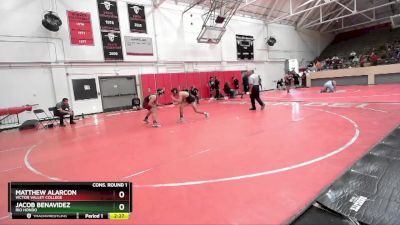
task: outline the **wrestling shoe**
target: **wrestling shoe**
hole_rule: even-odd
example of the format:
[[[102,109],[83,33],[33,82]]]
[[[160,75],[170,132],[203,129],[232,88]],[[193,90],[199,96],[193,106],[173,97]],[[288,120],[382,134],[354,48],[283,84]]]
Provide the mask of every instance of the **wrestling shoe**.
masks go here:
[[[162,126],[160,124],[156,123],[151,126],[155,128],[160,128]]]

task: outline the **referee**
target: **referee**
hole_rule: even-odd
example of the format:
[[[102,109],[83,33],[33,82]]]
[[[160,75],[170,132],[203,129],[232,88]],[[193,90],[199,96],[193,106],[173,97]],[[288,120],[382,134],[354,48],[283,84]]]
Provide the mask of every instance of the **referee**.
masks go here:
[[[265,107],[265,105],[260,98],[260,91],[259,80],[259,76],[253,73],[255,72],[251,71],[248,71],[247,74],[249,77],[249,87],[251,91],[250,95],[252,108],[251,106],[250,110],[256,110],[255,103],[255,99],[261,105],[261,109],[262,111]]]

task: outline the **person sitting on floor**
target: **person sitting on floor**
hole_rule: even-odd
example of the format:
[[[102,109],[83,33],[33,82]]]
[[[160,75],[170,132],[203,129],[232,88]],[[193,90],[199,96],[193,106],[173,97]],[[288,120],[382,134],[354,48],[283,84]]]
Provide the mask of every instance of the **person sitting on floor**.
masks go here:
[[[325,82],[324,86],[321,90],[320,92],[323,93],[331,93],[336,91],[336,81],[334,80],[327,80],[329,81]]]
[[[74,113],[72,109],[71,109],[69,105],[68,98],[63,98],[62,101],[56,104],[54,112],[54,115],[59,117],[60,119],[60,125],[61,127],[65,127],[64,120],[64,116],[69,115],[70,119],[70,124],[75,124],[74,119]]]
[[[228,82],[227,81],[224,85],[224,90],[225,94],[229,96],[230,98],[234,98],[235,94],[235,91],[231,89]]]

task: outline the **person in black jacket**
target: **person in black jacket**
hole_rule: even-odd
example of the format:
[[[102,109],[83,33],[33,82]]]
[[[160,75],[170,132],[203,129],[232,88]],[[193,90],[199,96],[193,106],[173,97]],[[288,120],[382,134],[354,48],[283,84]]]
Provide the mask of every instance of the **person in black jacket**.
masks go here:
[[[292,71],[294,82],[295,87],[297,88],[300,84],[300,76],[294,71]]]
[[[232,77],[234,86],[234,91],[235,89],[236,94],[239,94],[239,90],[240,86],[239,85],[239,81],[236,77]]]
[[[215,98],[217,99],[223,96],[220,94],[220,82],[215,75],[214,79],[215,83],[215,91],[216,93]]]
[[[228,82],[227,81],[224,85],[224,90],[225,94],[229,96],[230,98],[234,98],[235,94],[235,91],[231,89]]]
[[[281,79],[277,81],[277,83],[276,87],[279,91],[282,87],[283,89],[283,79]]]
[[[246,95],[249,91],[249,79],[247,75],[245,74],[242,79],[243,83],[243,89],[245,90],[243,90]]]
[[[212,97],[214,93],[215,89],[215,82],[214,77],[210,77],[208,85],[209,85],[210,91],[210,97]]]
[[[301,77],[302,83],[302,87],[306,87],[306,74],[307,73],[303,72]]]

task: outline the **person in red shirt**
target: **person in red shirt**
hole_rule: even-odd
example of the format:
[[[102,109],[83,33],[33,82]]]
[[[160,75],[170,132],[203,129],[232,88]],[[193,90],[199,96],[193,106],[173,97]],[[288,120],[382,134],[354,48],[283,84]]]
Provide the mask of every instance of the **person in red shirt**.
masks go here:
[[[322,69],[322,65],[320,61],[317,61],[315,64],[315,66],[317,70],[317,71],[321,71]]]
[[[373,52],[372,53],[370,56],[370,59],[372,63],[373,66],[376,66],[377,65],[380,58],[380,57]]]

